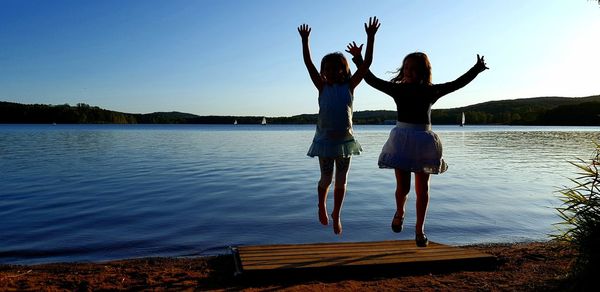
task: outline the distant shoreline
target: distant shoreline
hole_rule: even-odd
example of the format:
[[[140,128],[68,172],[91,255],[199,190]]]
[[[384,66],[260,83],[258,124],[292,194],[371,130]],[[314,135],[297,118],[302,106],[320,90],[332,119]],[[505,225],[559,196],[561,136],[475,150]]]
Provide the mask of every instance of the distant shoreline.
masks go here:
[[[467,125],[514,125],[553,126],[595,126],[600,125],[600,95],[585,97],[543,97],[493,101],[458,108],[446,109],[433,109],[431,115],[432,125],[459,125],[464,112]],[[261,124],[264,118],[267,124],[316,124],[318,114],[304,114],[287,117],[247,116],[219,116],[215,115],[203,116],[178,112],[158,112],[146,114],[135,114],[112,111],[81,103],[73,106],[67,104],[61,105],[23,104],[0,101],[0,123],[47,124],[199,124]],[[397,118],[396,111],[386,110],[368,110],[353,112],[353,124],[373,125],[394,124]]]

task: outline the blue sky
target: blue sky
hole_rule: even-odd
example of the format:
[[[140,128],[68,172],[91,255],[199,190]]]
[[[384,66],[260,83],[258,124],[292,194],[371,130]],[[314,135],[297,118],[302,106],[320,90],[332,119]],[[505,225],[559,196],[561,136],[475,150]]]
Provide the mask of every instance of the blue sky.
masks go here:
[[[464,88],[441,99],[433,108],[452,108],[493,100],[546,96],[586,96],[600,94],[600,40],[600,5],[590,0],[564,0],[414,1],[392,0],[384,1],[172,0],[168,1],[84,0],[0,0],[0,101],[49,104],[84,103],[122,112],[145,113],[160,111],[179,111],[202,115],[230,115],[285,116],[318,112],[317,93],[302,62],[300,38],[296,29],[302,22],[312,26],[311,47],[314,64],[318,64],[325,53],[343,51],[349,41],[365,42],[364,22],[371,16],[378,16],[382,25],[376,36],[372,73],[384,79],[389,79],[406,54],[416,51],[426,52],[432,61],[434,83],[452,81],[474,65],[478,53],[484,55],[490,69]],[[355,92],[354,110],[395,110],[392,98],[361,83]]]

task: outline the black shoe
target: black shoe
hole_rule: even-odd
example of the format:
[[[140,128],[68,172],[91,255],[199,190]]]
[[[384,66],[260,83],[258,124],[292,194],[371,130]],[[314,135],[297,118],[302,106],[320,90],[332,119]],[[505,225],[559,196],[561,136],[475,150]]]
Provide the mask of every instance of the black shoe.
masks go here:
[[[404,217],[399,217],[397,213],[394,216],[391,226],[392,230],[396,233],[400,233],[403,229],[403,225]]]
[[[416,245],[419,247],[427,247],[429,242],[427,236],[424,234],[417,234],[415,237]]]

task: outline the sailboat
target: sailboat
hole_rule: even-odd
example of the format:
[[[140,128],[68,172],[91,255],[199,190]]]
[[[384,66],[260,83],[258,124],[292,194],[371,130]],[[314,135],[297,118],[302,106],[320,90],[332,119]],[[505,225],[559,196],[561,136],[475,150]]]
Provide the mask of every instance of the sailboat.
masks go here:
[[[237,125],[238,123],[237,119],[235,120],[234,121],[234,125]]]
[[[460,125],[462,128],[465,124],[465,116],[464,112],[462,112],[462,116]]]
[[[262,125],[266,125],[267,124],[266,119],[266,117],[263,117],[261,124]]]

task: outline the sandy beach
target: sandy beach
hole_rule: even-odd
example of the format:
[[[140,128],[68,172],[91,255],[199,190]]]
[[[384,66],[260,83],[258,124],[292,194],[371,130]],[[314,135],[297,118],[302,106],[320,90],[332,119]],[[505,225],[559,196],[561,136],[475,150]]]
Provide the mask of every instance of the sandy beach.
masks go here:
[[[576,253],[559,242],[543,242],[475,245],[463,247],[495,255],[498,259],[498,264],[492,270],[403,273],[393,271],[364,275],[304,276],[291,273],[275,277],[247,278],[234,277],[234,267],[232,257],[228,255],[210,257],[188,258],[151,258],[133,259],[96,263],[58,263],[26,266],[16,265],[0,265],[0,291],[58,291],[62,290],[75,291],[100,290],[218,290],[233,290],[256,291],[275,290],[298,291],[315,291],[397,290],[406,291],[508,290],[531,291],[535,290],[556,291],[563,290],[570,286],[567,276]]]

